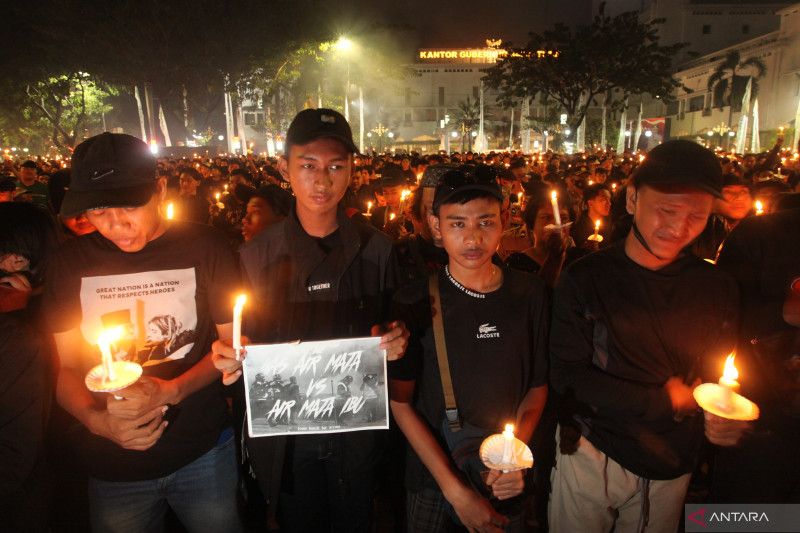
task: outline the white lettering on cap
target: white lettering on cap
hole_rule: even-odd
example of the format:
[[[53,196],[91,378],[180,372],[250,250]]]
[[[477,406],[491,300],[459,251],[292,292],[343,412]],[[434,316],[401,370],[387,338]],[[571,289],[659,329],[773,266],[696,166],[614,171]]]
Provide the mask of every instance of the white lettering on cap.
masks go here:
[[[321,122],[326,123],[334,124],[336,122],[336,118],[332,115],[322,114],[320,117]]]

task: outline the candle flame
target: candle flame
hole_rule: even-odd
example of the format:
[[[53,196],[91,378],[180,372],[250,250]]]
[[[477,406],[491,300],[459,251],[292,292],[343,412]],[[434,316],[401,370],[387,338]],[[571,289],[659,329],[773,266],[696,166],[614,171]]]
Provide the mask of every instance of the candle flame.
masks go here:
[[[368,209],[371,209],[373,205],[373,202],[372,201],[368,201],[367,204]]]
[[[551,191],[551,199],[557,199],[557,193],[554,189],[554,191]]]
[[[599,230],[601,223],[601,222],[599,219],[595,221],[595,230]]]
[[[396,219],[396,215],[395,213],[391,213],[389,219],[393,221],[394,220]]]
[[[166,209],[166,218],[170,220],[174,219],[174,210],[175,212],[174,204],[171,202],[167,204]]]
[[[247,298],[245,294],[241,294],[237,296],[235,303],[235,307],[239,308],[243,308],[246,302]]]
[[[505,432],[509,432],[513,434],[515,428],[514,424],[507,423],[506,425],[505,423],[505,428],[504,430]]]
[[[218,192],[216,193],[215,194],[215,199],[218,203],[220,199],[220,193]]]
[[[123,336],[124,330],[122,326],[117,326],[115,327],[109,328],[102,331],[98,337],[97,343],[100,344],[108,345],[118,340]]]
[[[724,367],[723,374],[723,378],[728,381],[735,381],[738,379],[739,375],[738,371],[734,364],[735,355],[736,354],[732,353],[727,356]]]
[[[755,209],[757,214],[759,214],[763,213],[763,203],[759,200],[758,199],[755,203]]]
[[[407,189],[403,189],[401,193],[401,202],[403,202],[411,195],[411,191]]]

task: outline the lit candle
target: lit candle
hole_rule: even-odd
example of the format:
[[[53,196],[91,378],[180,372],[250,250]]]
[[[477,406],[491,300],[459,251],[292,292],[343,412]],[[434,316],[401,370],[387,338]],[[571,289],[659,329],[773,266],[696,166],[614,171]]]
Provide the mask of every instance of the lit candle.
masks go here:
[[[763,215],[764,211],[763,204],[760,200],[756,200],[758,201],[755,201],[755,214],[758,215]]]
[[[726,410],[730,410],[732,403],[733,393],[738,392],[740,388],[738,381],[738,371],[734,364],[735,355],[732,353],[727,356],[724,367],[723,374],[718,383],[721,386],[720,407]]]
[[[229,186],[228,184],[224,184],[224,190],[227,194]]]
[[[523,192],[518,192],[517,195],[518,204],[521,205],[522,205]]]
[[[389,217],[389,220],[392,221],[396,219],[396,215],[395,213],[391,213]]]
[[[615,192],[617,187],[617,184],[615,183],[613,183],[611,184],[612,192]]]
[[[111,353],[111,343],[119,338],[122,332],[121,327],[118,327],[105,330],[99,335],[97,343],[101,353],[101,360],[104,373],[104,381],[112,381],[116,380],[113,357]]]
[[[373,202],[372,201],[368,201],[367,204],[367,210],[366,214],[367,216],[371,216],[371,210],[373,206]]]
[[[171,202],[169,202],[166,207],[166,217],[169,221],[170,220],[174,219],[174,204]]]
[[[599,234],[599,230],[601,223],[600,219],[596,220],[594,228],[594,236],[596,240],[598,240]]]
[[[551,195],[551,203],[553,212],[554,220],[556,226],[561,226],[561,222],[560,211],[557,198],[557,192],[552,190]]]
[[[236,299],[233,311],[233,346],[235,353],[235,357],[237,361],[240,360],[240,353],[242,349],[241,340],[241,329],[243,308],[246,302],[246,295],[240,294]]]
[[[501,461],[503,465],[512,463],[513,459],[513,447],[515,438],[514,433],[514,424],[506,424],[503,432],[504,442],[503,453]]]
[[[215,194],[215,198],[216,202],[219,202],[221,196],[219,192],[218,192],[216,193]]]

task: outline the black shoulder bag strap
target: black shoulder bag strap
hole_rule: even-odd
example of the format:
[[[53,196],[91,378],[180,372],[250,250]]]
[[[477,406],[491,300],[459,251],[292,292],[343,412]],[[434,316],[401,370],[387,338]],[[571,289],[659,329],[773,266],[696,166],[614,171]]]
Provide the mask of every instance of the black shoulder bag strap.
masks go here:
[[[447,354],[444,331],[443,316],[439,286],[438,272],[434,272],[429,277],[429,291],[432,298],[431,306],[432,316],[432,322],[436,352],[444,397],[446,415],[451,431],[455,432],[461,429],[461,424],[454,392]]]

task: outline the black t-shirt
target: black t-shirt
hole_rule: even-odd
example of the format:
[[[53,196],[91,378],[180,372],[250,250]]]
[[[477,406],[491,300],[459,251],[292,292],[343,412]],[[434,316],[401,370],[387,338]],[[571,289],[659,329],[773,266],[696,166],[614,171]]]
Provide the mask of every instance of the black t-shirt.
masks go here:
[[[456,285],[444,268],[439,274],[439,278],[447,354],[459,413],[466,422],[485,429],[501,431],[504,424],[515,420],[518,406],[530,389],[547,383],[547,303],[544,283],[538,277],[503,267],[504,281],[500,288],[490,293],[474,293]],[[439,436],[444,416],[444,400],[432,328],[427,281],[403,288],[395,297],[395,316],[405,321],[411,333],[405,357],[389,364],[389,378],[397,380],[416,380],[416,408],[435,436]],[[422,487],[436,488],[435,481],[412,451],[409,456],[407,483],[410,489],[417,490]]]
[[[573,264],[562,273],[554,291],[552,325],[550,337],[551,383],[556,391],[577,400],[576,418],[584,436],[599,449],[634,474],[651,479],[671,479],[691,471],[702,439],[702,416],[685,417],[680,423],[674,420],[670,400],[662,385],[672,376],[682,376],[688,383],[699,377],[705,382],[719,379],[724,358],[734,347],[738,304],[738,293],[734,279],[707,262],[688,254],[658,271],[644,269],[625,254],[624,243],[617,243],[607,248],[589,255]]]
[[[235,258],[221,235],[209,227],[190,223],[171,223],[165,233],[134,254],[123,252],[97,232],[65,242],[53,261],[48,275],[45,308],[51,332],[64,332],[77,327],[92,350],[86,354],[87,369],[101,362],[95,343],[101,328],[123,326],[123,338],[112,347],[115,359],[136,361],[143,365],[144,374],[169,380],[187,371],[206,355],[216,334],[215,324],[231,323],[232,298],[239,287],[240,274]],[[217,380],[171,408],[167,414],[170,424],[159,441],[146,452],[127,450],[110,441],[83,431],[77,444],[93,476],[114,481],[130,481],[162,477],[193,461],[215,445],[227,418],[221,383]]]
[[[742,294],[742,311],[739,349],[736,362],[743,394],[758,404],[761,409],[760,427],[800,434],[800,393],[797,385],[800,380],[800,372],[795,361],[800,357],[800,328],[789,324],[784,314],[784,307],[792,291],[800,291],[800,209],[792,209],[768,215],[747,218],[738,224],[726,241],[718,261],[719,268],[731,273],[739,283]]]

